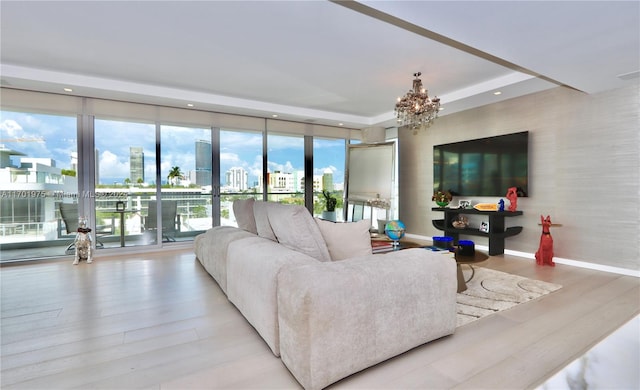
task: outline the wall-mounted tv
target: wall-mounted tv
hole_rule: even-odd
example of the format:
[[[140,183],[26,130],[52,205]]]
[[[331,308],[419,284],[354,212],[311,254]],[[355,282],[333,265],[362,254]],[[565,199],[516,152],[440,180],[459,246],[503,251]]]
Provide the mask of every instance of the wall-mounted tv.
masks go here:
[[[510,187],[518,187],[518,196],[527,196],[528,190],[528,131],[434,146],[434,192],[438,190],[448,190],[455,196],[491,196],[504,197]]]

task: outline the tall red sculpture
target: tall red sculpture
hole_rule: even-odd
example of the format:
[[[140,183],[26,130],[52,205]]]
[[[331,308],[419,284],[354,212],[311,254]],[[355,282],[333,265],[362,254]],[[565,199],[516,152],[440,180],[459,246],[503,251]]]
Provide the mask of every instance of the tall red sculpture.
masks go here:
[[[549,215],[545,219],[541,214],[542,234],[540,240],[539,248],[535,254],[536,262],[537,265],[546,265],[555,266],[553,259],[554,254],[553,249],[553,239],[550,232],[551,220]]]
[[[517,201],[518,197],[517,192],[517,188],[515,187],[510,187],[507,192],[506,197],[510,202],[508,209],[511,213],[512,212],[516,211],[517,207]]]

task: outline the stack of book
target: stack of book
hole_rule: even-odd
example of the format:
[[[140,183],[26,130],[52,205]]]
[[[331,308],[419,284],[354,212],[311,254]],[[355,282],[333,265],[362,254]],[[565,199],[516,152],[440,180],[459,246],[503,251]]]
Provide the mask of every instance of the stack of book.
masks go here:
[[[390,251],[394,250],[393,246],[393,242],[391,241],[381,241],[375,240],[377,241],[371,241],[372,248],[373,254],[378,253]]]

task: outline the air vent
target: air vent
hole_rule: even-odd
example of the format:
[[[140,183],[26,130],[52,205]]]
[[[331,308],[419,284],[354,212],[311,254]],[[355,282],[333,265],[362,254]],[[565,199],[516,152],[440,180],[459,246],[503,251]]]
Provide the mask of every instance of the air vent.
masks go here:
[[[629,80],[640,77],[640,70],[636,71],[623,74],[618,75],[617,77],[622,80]]]

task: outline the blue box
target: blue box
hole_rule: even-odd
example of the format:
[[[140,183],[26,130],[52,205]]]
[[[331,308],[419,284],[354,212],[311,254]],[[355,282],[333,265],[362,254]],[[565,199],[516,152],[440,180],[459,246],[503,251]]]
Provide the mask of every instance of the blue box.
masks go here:
[[[447,249],[453,247],[453,237],[445,236],[435,236],[432,238],[435,246],[439,248]]]

